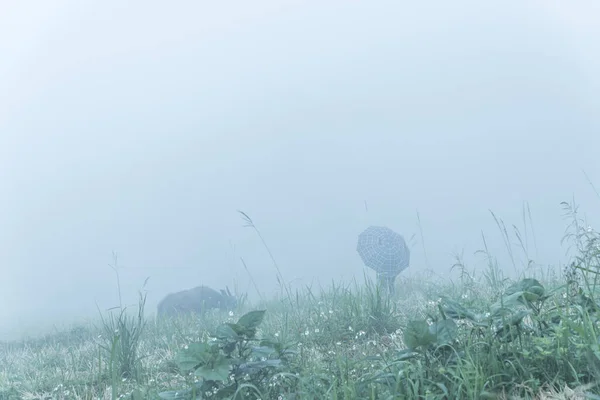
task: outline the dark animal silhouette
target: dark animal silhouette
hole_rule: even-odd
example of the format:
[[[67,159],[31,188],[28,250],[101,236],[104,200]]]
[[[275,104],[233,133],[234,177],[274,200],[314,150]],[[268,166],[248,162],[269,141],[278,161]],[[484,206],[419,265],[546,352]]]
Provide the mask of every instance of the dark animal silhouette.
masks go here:
[[[233,310],[237,305],[237,298],[228,290],[220,290],[220,293],[206,286],[199,286],[191,289],[169,294],[158,304],[158,316],[174,316],[180,314],[185,314],[196,313],[201,314],[210,309]]]

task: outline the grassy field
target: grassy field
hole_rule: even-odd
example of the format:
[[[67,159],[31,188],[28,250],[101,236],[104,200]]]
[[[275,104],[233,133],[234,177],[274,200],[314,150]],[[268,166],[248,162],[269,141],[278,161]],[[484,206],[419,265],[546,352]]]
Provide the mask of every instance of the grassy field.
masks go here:
[[[145,298],[141,293],[138,308],[104,312],[98,323],[35,339],[2,344],[0,351],[0,399],[270,399],[571,399],[600,399],[597,383],[600,376],[600,303],[596,300],[600,262],[599,234],[574,218],[568,239],[578,254],[571,265],[559,271],[528,270],[516,280],[506,280],[490,255],[488,268],[476,276],[457,263],[461,279],[455,283],[437,281],[424,271],[422,277],[397,278],[398,292],[392,299],[368,281],[348,287],[334,284],[326,290],[291,292],[258,305],[242,304],[236,312],[211,312],[204,316],[159,321],[144,316]]]

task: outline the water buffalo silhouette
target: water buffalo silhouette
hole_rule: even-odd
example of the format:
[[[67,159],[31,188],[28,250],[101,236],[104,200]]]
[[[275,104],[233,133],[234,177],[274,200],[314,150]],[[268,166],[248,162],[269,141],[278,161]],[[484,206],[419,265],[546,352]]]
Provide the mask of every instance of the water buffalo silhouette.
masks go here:
[[[196,313],[201,314],[210,309],[233,310],[237,305],[237,300],[235,296],[230,293],[228,286],[226,291],[221,289],[220,293],[210,287],[204,286],[199,286],[191,289],[169,294],[162,300],[158,303],[158,316],[174,316],[180,314],[185,314]]]

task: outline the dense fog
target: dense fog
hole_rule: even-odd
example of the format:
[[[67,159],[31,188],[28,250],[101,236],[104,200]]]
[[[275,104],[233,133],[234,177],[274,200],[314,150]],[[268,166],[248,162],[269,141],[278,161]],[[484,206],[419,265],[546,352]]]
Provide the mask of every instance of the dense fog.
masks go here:
[[[279,292],[275,267],[256,232],[246,227],[237,209],[250,215],[276,259],[286,284],[319,287],[372,275],[356,254],[357,235],[369,225],[385,225],[404,235],[412,250],[411,265],[402,275],[418,274],[428,268],[446,279],[458,253],[471,268],[485,268],[485,259],[473,253],[482,247],[482,233],[506,274],[520,273],[527,261],[516,245],[513,265],[490,210],[505,222],[514,243],[512,223],[524,231],[524,210],[530,209],[533,231],[527,226],[529,257],[539,264],[557,266],[569,260],[561,243],[567,225],[560,202],[576,200],[593,227],[600,202],[588,180],[600,186],[599,133],[600,7],[593,2],[506,1],[502,2],[311,1],[259,0],[250,2],[68,1],[11,1],[0,13],[0,163],[2,193],[0,211],[2,263],[0,337],[8,337],[83,318],[95,319],[99,312],[119,303],[111,253],[117,252],[123,298],[131,304],[148,276],[148,314],[165,294],[203,284],[218,288],[229,287],[257,299],[250,275],[265,297]]]

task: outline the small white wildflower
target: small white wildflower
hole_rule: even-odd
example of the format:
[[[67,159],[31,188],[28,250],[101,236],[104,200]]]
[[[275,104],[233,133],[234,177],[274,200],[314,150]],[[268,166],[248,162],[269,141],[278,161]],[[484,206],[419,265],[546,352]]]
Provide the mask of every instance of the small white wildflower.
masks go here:
[[[320,332],[319,328],[315,328],[314,331],[314,333],[319,333]]]
[[[308,336],[310,332],[308,331],[310,330],[306,330],[304,333],[305,336]]]

